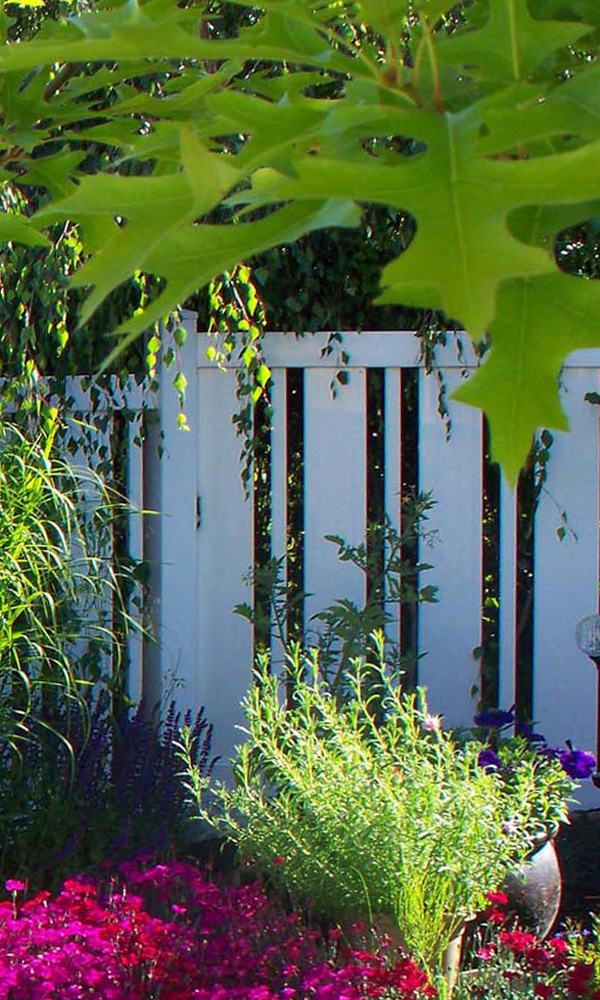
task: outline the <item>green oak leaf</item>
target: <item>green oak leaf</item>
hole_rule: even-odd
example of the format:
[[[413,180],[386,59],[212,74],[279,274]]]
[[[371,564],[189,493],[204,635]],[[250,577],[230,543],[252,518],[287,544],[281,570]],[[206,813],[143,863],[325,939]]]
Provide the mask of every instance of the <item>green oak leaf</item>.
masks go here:
[[[308,233],[322,228],[358,226],[361,213],[349,202],[331,202],[307,203],[287,206],[259,221],[232,225],[201,225],[179,228],[167,242],[156,242],[144,259],[144,266],[153,273],[161,275],[167,279],[166,289],[142,312],[123,323],[115,333],[125,335],[104,363],[103,369],[107,368],[125,348],[153,323],[161,319],[177,303],[183,302],[194,291],[236,264],[252,255],[282,244],[291,243]],[[76,284],[83,284],[92,277],[102,282],[105,277],[103,270],[109,263],[104,260],[100,267],[96,267],[93,276],[83,268],[76,276]]]
[[[575,20],[584,21],[590,24],[600,25],[600,7],[596,0],[530,0],[530,8],[534,17],[542,19]]]
[[[548,251],[552,251],[555,240],[560,231],[585,222],[594,217],[600,217],[600,198],[586,202],[552,206],[526,206],[511,213],[508,219],[509,230],[519,239],[531,245],[545,247]]]
[[[372,64],[359,49],[344,54],[330,42],[337,37],[333,28],[327,28],[327,18],[318,16],[299,0],[286,0],[285,5],[265,3],[266,15],[250,28],[242,30],[237,38],[211,40],[198,37],[198,12],[194,9],[181,9],[169,0],[128,0],[116,9],[89,11],[72,18],[68,22],[46,23],[43,31],[26,45],[0,45],[0,72],[32,69],[61,62],[139,61],[141,57],[162,60],[187,58],[215,62],[231,60],[239,64],[256,59],[303,64],[336,72],[372,76]]]
[[[67,198],[43,209],[34,216],[37,224],[42,226],[67,218],[81,223],[87,249],[92,231],[95,254],[76,274],[75,283],[79,285],[92,284],[96,287],[86,301],[81,320],[86,321],[111,290],[138,270],[152,270],[147,261],[155,254],[156,246],[175,236],[181,227],[188,227],[212,209],[238,180],[240,175],[232,160],[207,151],[195,135],[193,125],[181,127],[181,172],[162,176],[134,177],[100,174],[81,178],[79,185]]]
[[[565,357],[575,349],[600,347],[600,282],[558,273],[550,275],[511,281],[501,287],[498,299],[498,313],[490,328],[491,351],[479,370],[453,394],[457,400],[484,409],[490,423],[493,459],[500,462],[510,483],[514,485],[530,450],[533,435],[540,426],[568,430],[568,422],[560,403],[558,384],[559,373]]]
[[[545,91],[539,86],[523,86],[509,94],[505,94],[501,105],[489,106],[485,118],[488,133],[481,138],[477,146],[477,152],[486,155],[495,155],[512,150],[535,140],[548,140],[567,135],[588,141],[600,138],[600,67],[592,62],[572,78]]]
[[[21,183],[28,185],[43,187],[57,200],[67,197],[77,187],[73,178],[77,172],[77,168],[85,157],[85,153],[64,150],[51,156],[38,157],[31,162],[27,171],[20,178]]]
[[[0,211],[0,243],[12,242],[12,241],[32,246],[48,246],[49,242],[44,235],[39,232],[27,219],[4,211]]]
[[[589,32],[590,28],[578,22],[539,20],[530,14],[526,0],[490,0],[488,20],[485,26],[474,32],[457,32],[438,47],[439,56],[442,61],[462,70],[469,75],[492,78],[499,81],[518,81],[527,80],[544,60],[558,50],[564,48]]]
[[[428,144],[425,152],[411,157],[398,157],[396,166],[379,165],[368,155],[343,162],[321,156],[307,157],[296,162],[296,177],[285,177],[275,171],[259,171],[254,175],[252,193],[241,192],[238,199],[261,205],[297,198],[353,198],[367,202],[379,202],[415,215],[418,232],[407,250],[384,269],[381,281],[386,288],[377,302],[440,308],[463,324],[475,340],[481,337],[496,313],[496,294],[499,283],[514,277],[552,272],[555,265],[549,254],[514,237],[507,224],[508,213],[521,206],[536,203],[557,204],[596,197],[600,191],[598,172],[600,143],[554,157],[524,160],[478,158],[473,154],[478,120],[476,105],[467,113],[442,115],[421,111],[405,118],[407,130]]]

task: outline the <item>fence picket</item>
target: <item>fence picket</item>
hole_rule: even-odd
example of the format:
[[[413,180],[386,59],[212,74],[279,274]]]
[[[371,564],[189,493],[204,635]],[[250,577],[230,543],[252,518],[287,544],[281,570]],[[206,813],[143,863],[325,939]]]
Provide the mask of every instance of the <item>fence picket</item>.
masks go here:
[[[422,376],[420,387],[420,459],[420,490],[432,491],[435,504],[425,528],[435,533],[431,546],[421,545],[421,561],[432,563],[433,569],[426,574],[427,582],[437,585],[439,604],[421,604],[419,622],[419,646],[426,654],[419,663],[418,680],[428,687],[431,711],[444,713],[446,725],[468,724],[476,702],[471,689],[478,683],[478,667],[472,652],[481,642],[481,583],[482,563],[481,540],[482,498],[482,420],[479,411],[451,403],[452,431],[447,441],[445,426],[438,413],[437,385],[434,379]],[[460,374],[453,369],[443,369],[443,377],[449,393],[460,383]]]
[[[399,367],[385,370],[385,455],[384,459],[385,471],[385,510],[393,529],[398,532],[400,528],[401,478],[402,445],[401,438],[401,377]],[[400,613],[397,605],[389,611],[392,619],[386,627],[386,634],[392,642],[399,645],[400,639]]]
[[[365,599],[364,576],[355,567],[338,559],[336,547],[324,539],[327,534],[339,535],[353,546],[364,541],[366,521],[366,470],[365,369],[353,369],[348,385],[338,387],[337,397],[333,398],[330,386],[333,372],[312,368],[305,371],[305,588],[312,596],[307,599],[306,622],[310,630],[319,626],[310,617],[342,597],[352,600],[360,607]]]
[[[272,382],[269,388],[270,400],[274,415],[271,434],[271,553],[273,558],[280,559],[286,555],[287,531],[287,458],[286,453],[287,433],[286,410],[286,369],[275,369],[272,373]],[[271,653],[273,667],[280,667],[284,658],[284,650],[276,632],[274,632]],[[282,582],[285,582],[285,564],[284,562]]]
[[[225,374],[214,368],[201,370],[198,392],[197,425],[198,431],[198,491],[201,520],[197,533],[198,545],[198,574],[196,588],[191,584],[196,600],[193,616],[186,623],[187,630],[193,630],[193,620],[197,620],[198,651],[196,660],[188,666],[188,673],[193,673],[194,692],[185,692],[187,703],[205,706],[208,718],[214,726],[213,751],[223,757],[223,767],[240,738],[236,728],[244,719],[239,705],[251,682],[252,658],[252,629],[246,620],[231,613],[235,604],[252,602],[252,588],[241,580],[252,566],[253,556],[252,503],[245,500],[240,477],[239,455],[241,445],[231,421],[231,414],[236,410],[235,379],[231,372]],[[187,559],[193,559],[193,552],[188,552]],[[169,550],[165,549],[165,557],[170,558]]]
[[[500,567],[499,594],[500,612],[499,635],[499,707],[509,709],[515,702],[516,596],[517,521],[517,504],[516,491],[510,488],[501,476],[500,495],[500,551],[499,555]]]

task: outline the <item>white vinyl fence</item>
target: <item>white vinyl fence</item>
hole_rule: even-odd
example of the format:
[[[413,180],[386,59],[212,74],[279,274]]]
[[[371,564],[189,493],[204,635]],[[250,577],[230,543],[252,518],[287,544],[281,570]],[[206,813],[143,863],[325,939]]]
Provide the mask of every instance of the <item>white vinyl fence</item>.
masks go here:
[[[430,710],[443,713],[447,725],[469,725],[475,708],[480,666],[472,651],[482,643],[484,449],[482,417],[477,410],[450,402],[451,434],[438,413],[438,383],[422,369],[416,336],[406,332],[343,334],[350,378],[333,399],[331,385],[340,366],[339,350],[326,353],[327,335],[267,334],[264,346],[265,360],[273,372],[270,487],[271,493],[271,552],[282,556],[286,548],[289,460],[286,419],[289,415],[290,369],[301,379],[303,402],[304,588],[313,595],[306,603],[304,620],[341,596],[364,601],[362,574],[340,559],[324,535],[336,533],[355,545],[364,539],[367,510],[367,371],[376,368],[384,384],[385,422],[383,435],[385,508],[393,524],[398,524],[408,431],[402,399],[409,374],[418,390],[418,435],[411,432],[420,490],[430,490],[436,502],[427,526],[436,536],[421,558],[433,565],[424,581],[438,586],[438,603],[418,606],[418,681],[429,688]],[[231,609],[240,602],[253,603],[249,584],[242,582],[253,561],[255,504],[244,499],[238,458],[241,446],[230,417],[237,407],[234,371],[221,371],[205,359],[206,337],[196,333],[192,314],[185,316],[189,334],[182,356],[188,383],[186,410],[190,432],[177,431],[178,399],[168,385],[161,391],[160,418],[165,454],[156,459],[156,440],[131,451],[129,478],[133,500],[161,512],[134,535],[134,553],[151,561],[159,650],[146,649],[143,674],[132,674],[132,693],[154,698],[171,687],[183,708],[204,705],[215,728],[214,750],[226,760],[243,736],[234,728],[242,722],[239,704],[250,682],[253,651],[252,627]],[[562,393],[573,433],[554,435],[547,482],[535,517],[532,592],[533,717],[548,740],[560,746],[567,737],[579,748],[595,749],[596,677],[592,664],[576,649],[573,632],[580,617],[598,612],[599,552],[599,410],[583,396],[598,391],[600,352],[581,351],[569,358],[562,379]],[[518,517],[516,495],[502,481],[497,489],[498,604],[499,638],[498,667],[499,705],[508,708],[515,702],[517,629],[516,594]],[[476,363],[472,353],[459,360],[454,342],[437,350],[438,366],[449,393]],[[586,808],[600,806],[600,794],[589,783],[579,799]],[[561,512],[566,512],[568,529],[560,541]]]

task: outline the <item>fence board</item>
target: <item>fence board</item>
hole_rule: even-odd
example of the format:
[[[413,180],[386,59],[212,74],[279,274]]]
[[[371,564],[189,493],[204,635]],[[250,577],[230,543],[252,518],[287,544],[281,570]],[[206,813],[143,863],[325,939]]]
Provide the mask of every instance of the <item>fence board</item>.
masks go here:
[[[500,612],[499,635],[499,706],[508,710],[515,702],[515,661],[516,639],[516,568],[517,546],[517,502],[516,491],[510,488],[501,476],[500,497],[500,567],[499,594]]]
[[[385,454],[384,459],[385,477],[384,481],[385,493],[385,510],[393,528],[398,532],[400,527],[400,506],[402,446],[401,441],[401,375],[398,367],[385,370]],[[394,644],[400,644],[400,614],[397,604],[390,611],[392,620],[386,627],[386,634]],[[387,558],[386,551],[383,556]]]
[[[195,615],[197,622],[198,646],[197,659],[192,666],[195,675],[196,705],[204,705],[210,722],[214,724],[213,751],[222,756],[223,767],[241,738],[235,727],[243,721],[239,705],[251,682],[252,658],[252,631],[247,621],[231,613],[234,605],[245,602],[252,604],[252,589],[241,580],[251,566],[253,558],[252,504],[244,499],[239,466],[240,441],[231,422],[231,414],[236,410],[235,381],[232,373],[225,374],[214,369],[201,371],[197,407],[198,445],[198,492],[201,502],[201,522],[198,534],[198,576]]]
[[[131,506],[127,519],[128,555],[139,564],[144,558],[144,531],[143,460],[143,447],[135,444],[134,439],[139,432],[137,427],[132,423],[128,424],[127,444],[127,475],[126,490]],[[127,652],[128,656],[127,688],[129,697],[136,703],[142,699],[143,642],[140,633],[134,631],[129,635]],[[128,610],[129,615],[137,622],[141,616],[130,600]]]
[[[451,404],[452,428],[450,439],[446,440],[445,426],[437,411],[437,386],[434,379],[422,377],[420,387],[420,490],[432,491],[436,504],[425,527],[437,533],[431,548],[421,546],[421,560],[432,564],[434,568],[426,574],[426,581],[438,586],[439,604],[421,604],[419,620],[420,649],[426,653],[418,666],[419,681],[430,689],[430,707],[433,712],[442,712],[448,725],[467,724],[473,714],[474,700],[470,689],[478,682],[478,666],[473,657],[473,649],[480,645],[481,613],[482,424],[481,413],[471,408]],[[449,393],[460,383],[460,373],[444,369],[443,375]]]
[[[349,384],[340,387],[336,399],[332,398],[330,387],[332,373],[328,370],[307,369],[305,373],[305,588],[312,596],[306,600],[306,621],[309,629],[318,627],[310,617],[344,596],[361,606],[365,601],[364,575],[353,566],[338,559],[336,547],[323,537],[328,534],[340,535],[349,543],[356,545],[364,541],[366,518],[366,382],[364,369],[353,370]]]
[[[194,379],[188,377],[186,404],[190,430],[184,433],[178,428],[177,419],[181,409],[177,395],[167,377],[161,389],[161,422],[163,455],[160,459],[160,539],[161,551],[159,603],[160,624],[158,633],[160,647],[162,696],[168,700],[175,695],[181,708],[197,708],[201,701],[199,686],[197,631],[189,625],[197,619],[197,553],[196,506],[200,423],[197,419],[197,386]],[[185,324],[189,336],[180,353],[182,370],[193,374],[197,350],[195,324],[190,316]]]
[[[269,388],[270,399],[274,416],[272,424],[271,442],[271,553],[273,557],[279,559],[286,555],[287,489],[287,458],[286,451],[287,437],[286,414],[286,369],[274,369],[272,373],[272,382]],[[272,644],[272,665],[277,668],[284,660],[284,650],[275,633]],[[285,564],[282,572],[285,574]]]
[[[582,749],[593,749],[596,705],[596,675],[593,665],[575,646],[574,631],[581,617],[598,612],[598,492],[599,472],[598,449],[598,409],[583,400],[585,392],[598,391],[598,374],[589,368],[564,372],[563,404],[569,417],[572,435],[556,433],[551,451],[548,480],[537,513],[535,531],[534,715],[550,744],[561,746],[567,737]],[[588,807],[599,807],[599,792],[587,781],[579,794],[579,801]],[[555,532],[561,526],[560,513],[567,511],[568,521],[577,538],[569,530],[561,542]]]

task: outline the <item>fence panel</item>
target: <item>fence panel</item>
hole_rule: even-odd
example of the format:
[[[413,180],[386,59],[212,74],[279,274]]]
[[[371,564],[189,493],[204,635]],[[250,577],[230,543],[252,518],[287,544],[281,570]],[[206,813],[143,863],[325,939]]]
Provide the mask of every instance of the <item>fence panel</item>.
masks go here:
[[[233,373],[220,373],[205,360],[203,343],[197,342],[198,358],[187,357],[189,385],[196,364],[197,402],[187,410],[197,436],[171,435],[168,461],[161,466],[162,492],[161,675],[175,663],[188,691],[181,696],[185,705],[204,704],[215,727],[215,749],[226,757],[238,739],[234,726],[242,718],[238,707],[251,678],[252,631],[247,622],[230,613],[236,602],[252,602],[252,589],[241,581],[254,557],[255,510],[244,498],[239,477],[240,442],[230,421],[236,405]],[[348,563],[339,563],[334,546],[324,540],[325,534],[338,534],[354,545],[364,539],[367,515],[368,368],[382,368],[385,401],[383,505],[393,524],[399,525],[408,416],[403,411],[404,371],[421,366],[417,339],[409,333],[344,334],[343,348],[349,355],[349,381],[332,398],[331,385],[340,366],[340,343],[320,334],[299,339],[290,334],[266,334],[264,356],[274,374],[271,399],[274,414],[270,442],[270,522],[272,554],[283,556],[289,536],[290,446],[288,372],[299,369],[303,387],[304,586],[312,595],[306,603],[305,621],[333,601],[346,596],[360,605],[365,598],[364,576]],[[565,399],[574,433],[554,436],[547,486],[535,522],[534,716],[549,738],[560,743],[566,736],[585,749],[593,746],[595,718],[595,681],[593,670],[574,646],[573,631],[578,618],[598,609],[598,410],[582,400],[584,392],[597,389],[600,352],[581,352],[568,364]],[[483,554],[482,519],[484,490],[482,420],[478,411],[449,402],[452,427],[449,440],[437,411],[437,383],[421,371],[418,435],[418,488],[432,491],[436,503],[426,527],[437,533],[432,549],[422,545],[420,558],[434,565],[421,582],[438,586],[440,603],[419,608],[419,680],[430,688],[430,709],[443,712],[447,723],[468,725],[475,707],[479,668],[472,651],[481,643]],[[515,701],[517,512],[515,494],[500,480],[497,518],[499,704],[507,708]],[[437,354],[448,393],[476,363],[473,356],[462,357],[451,342]],[[555,503],[566,510],[575,533],[559,543],[556,533],[560,515]],[[186,494],[201,498],[191,518]],[[281,659],[281,648],[274,646],[275,659]],[[163,424],[168,417],[163,396]]]
[[[574,633],[577,622],[583,617],[598,612],[598,489],[599,477],[597,408],[584,401],[585,392],[598,391],[598,375],[595,369],[569,367],[563,374],[563,400],[570,422],[571,436],[556,434],[551,451],[548,481],[543,493],[535,524],[534,597],[534,716],[540,723],[540,729],[551,743],[562,747],[567,737],[578,747],[587,749],[592,746],[596,711],[596,679],[594,667],[576,647]],[[591,808],[600,805],[598,791],[586,782],[579,794],[579,801]],[[568,515],[566,525],[560,520],[563,511]],[[557,532],[564,528],[566,532],[561,541]]]

